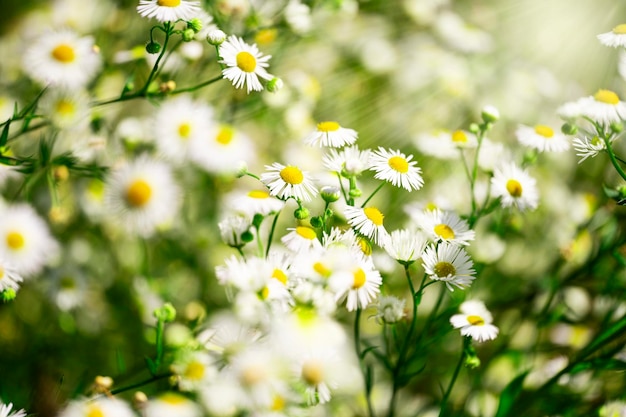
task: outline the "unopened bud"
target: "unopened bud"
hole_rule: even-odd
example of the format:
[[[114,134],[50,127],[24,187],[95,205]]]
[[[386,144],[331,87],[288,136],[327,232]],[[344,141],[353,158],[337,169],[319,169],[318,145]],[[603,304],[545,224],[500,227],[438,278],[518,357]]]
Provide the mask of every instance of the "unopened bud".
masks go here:
[[[195,37],[196,32],[193,29],[189,28],[184,30],[183,30],[181,35],[183,40],[183,41],[188,42],[192,41]]]
[[[154,316],[159,320],[166,322],[173,322],[176,317],[176,310],[172,304],[168,302],[164,304],[161,308],[156,309],[154,312]]]
[[[310,223],[312,227],[316,228],[320,228],[323,226],[323,222],[321,218],[319,216],[315,216],[310,219]]]
[[[266,87],[267,91],[272,92],[276,92],[282,89],[284,85],[283,80],[277,77],[273,77],[267,84]]]
[[[484,122],[487,123],[493,123],[497,121],[500,117],[500,115],[498,109],[493,106],[489,105],[488,105],[484,107],[483,108],[481,112],[481,116]]]
[[[161,45],[159,43],[152,41],[146,44],[146,52],[150,54],[155,54],[159,53],[161,49]]]
[[[0,297],[4,303],[14,300],[16,297],[16,290],[12,288],[8,288],[1,292],[0,293]]]
[[[202,29],[203,25],[202,21],[197,18],[193,18],[187,22],[187,28],[192,30],[197,33],[198,32]]]
[[[578,131],[578,130],[577,126],[569,123],[564,123],[561,127],[561,132],[566,135],[575,135]]]
[[[159,91],[162,93],[168,93],[176,89],[176,85],[175,81],[171,80],[169,80],[169,81],[161,83],[159,86]]]
[[[94,387],[95,391],[101,393],[105,393],[109,391],[113,385],[113,380],[111,377],[105,376],[97,376],[94,380]]]
[[[622,123],[614,122],[615,123],[611,123],[610,127],[611,131],[618,134],[622,132],[624,129],[624,127]]]
[[[303,220],[308,218],[310,214],[309,210],[308,209],[304,207],[300,207],[294,211],[294,217],[299,220]]]
[[[320,190],[320,195],[324,201],[330,203],[338,201],[341,195],[340,192],[339,188],[334,186],[323,186]]]
[[[226,37],[226,35],[222,30],[216,29],[211,31],[207,34],[207,42],[212,45],[216,45],[216,46],[221,44],[225,41]]]

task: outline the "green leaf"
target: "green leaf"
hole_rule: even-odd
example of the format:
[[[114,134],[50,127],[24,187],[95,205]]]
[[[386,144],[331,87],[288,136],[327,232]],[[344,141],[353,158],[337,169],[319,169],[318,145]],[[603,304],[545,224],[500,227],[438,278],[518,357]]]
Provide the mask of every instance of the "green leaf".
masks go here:
[[[154,376],[157,374],[158,368],[158,364],[148,356],[143,357],[145,358],[146,364],[151,375]]]
[[[528,375],[529,371],[526,371],[513,379],[504,389],[501,393],[500,398],[500,402],[495,417],[504,417],[509,415],[509,412],[513,411],[513,406],[517,398],[522,390],[523,382],[527,375]]]
[[[7,144],[9,133],[9,129],[11,120],[8,120],[4,127],[1,135],[0,136],[0,148],[5,146]]]

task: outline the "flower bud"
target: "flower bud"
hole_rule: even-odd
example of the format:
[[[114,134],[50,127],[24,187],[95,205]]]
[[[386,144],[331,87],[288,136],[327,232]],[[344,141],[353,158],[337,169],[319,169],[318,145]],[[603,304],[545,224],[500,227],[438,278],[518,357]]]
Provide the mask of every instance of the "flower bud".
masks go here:
[[[249,242],[253,241],[254,237],[253,233],[248,230],[249,231],[244,231],[241,235],[241,241],[245,243],[249,243]]]
[[[575,135],[578,131],[578,130],[577,126],[569,123],[564,123],[561,127],[561,132],[566,135]]]
[[[315,216],[310,219],[310,223],[312,227],[317,228],[321,228],[323,225],[323,221],[319,216]]]
[[[469,126],[468,130],[472,133],[476,134],[480,132],[480,128],[478,124],[476,123],[471,123]]]
[[[146,52],[150,54],[155,54],[159,53],[161,49],[161,45],[157,42],[152,41],[146,44]]]
[[[183,30],[181,35],[183,40],[183,41],[188,42],[192,41],[194,39],[195,35],[196,32],[193,29],[189,28],[184,30]]]
[[[481,112],[481,116],[484,122],[487,123],[493,123],[497,121],[500,117],[500,115],[498,109],[493,106],[489,105],[488,105],[484,107],[483,108]]]
[[[610,128],[612,132],[618,134],[622,132],[624,128],[624,127],[622,123],[614,122],[615,123],[611,123]]]
[[[359,189],[353,189],[349,191],[349,196],[352,198],[356,198],[361,196],[362,195],[362,191]]]
[[[171,80],[167,80],[169,81],[160,84],[159,87],[159,91],[162,93],[168,93],[176,89],[176,85],[175,81]]]
[[[276,92],[282,89],[284,85],[283,80],[277,77],[273,77],[267,84],[266,87],[267,91],[272,92]]]
[[[196,33],[200,31],[202,29],[203,25],[202,21],[200,19],[196,18],[192,18],[191,20],[187,21],[187,28],[192,30]]]
[[[332,186],[323,186],[320,190],[320,195],[324,201],[330,203],[338,201],[340,197],[340,191],[338,187]]]
[[[8,288],[1,292],[0,293],[0,297],[4,303],[14,300],[16,297],[16,291],[12,288]]]
[[[66,165],[61,165],[54,168],[53,173],[54,177],[57,182],[61,182],[66,181],[69,177],[69,170]]]
[[[226,35],[222,30],[216,29],[211,31],[207,34],[207,42],[212,45],[218,46],[224,42],[226,38]]]
[[[171,303],[167,302],[161,307],[154,310],[154,316],[159,320],[166,322],[171,322],[175,319],[176,315],[176,310]]]
[[[294,217],[299,220],[303,220],[308,218],[310,214],[310,213],[308,209],[304,207],[300,207],[294,211]]]

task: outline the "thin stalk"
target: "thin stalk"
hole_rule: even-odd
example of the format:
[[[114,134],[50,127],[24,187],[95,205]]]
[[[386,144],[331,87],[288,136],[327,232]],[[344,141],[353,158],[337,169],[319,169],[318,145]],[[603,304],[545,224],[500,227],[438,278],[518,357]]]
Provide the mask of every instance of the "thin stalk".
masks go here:
[[[472,339],[468,337],[463,337],[463,346],[460,358],[454,371],[452,378],[444,395],[442,399],[439,416],[442,417],[446,415],[445,412],[447,405],[448,400],[454,386],[456,382],[462,366],[464,362],[466,354],[466,348]]]
[[[371,382],[370,384],[367,368],[364,362],[364,358],[361,353],[360,330],[360,317],[362,312],[361,308],[357,308],[355,317],[354,326],[354,344],[355,352],[357,356],[362,373],[364,381],[364,385],[366,390],[366,399],[368,411],[370,417],[375,417],[375,415],[371,401]]]
[[[157,375],[152,376],[152,377],[140,382],[123,387],[112,390],[110,392],[111,395],[114,395],[141,387],[153,382],[172,376],[172,372],[168,372],[168,373]]]
[[[603,140],[604,140],[606,146],[607,152],[611,161],[611,162],[616,170],[622,178],[622,179],[626,180],[626,173],[622,168],[617,160],[617,158],[613,150],[609,139],[605,136],[603,136]]]
[[[365,206],[374,196],[386,183],[387,182],[382,182],[371,194],[363,203],[361,206],[361,208],[365,207]]]
[[[265,255],[266,258],[269,254],[275,230],[279,215],[280,215],[281,211],[278,211],[275,216],[273,220],[268,239]]]
[[[188,92],[192,92],[209,85],[223,79],[223,77],[220,73],[220,75],[206,81],[194,86],[185,88],[177,89],[174,90],[169,93],[173,95]]]
[[[159,65],[164,56],[167,49],[167,45],[171,34],[171,26],[170,22],[165,22],[164,27],[165,37],[161,52],[158,57],[143,87],[139,92],[141,95],[145,95],[151,83],[156,76],[159,70]]]

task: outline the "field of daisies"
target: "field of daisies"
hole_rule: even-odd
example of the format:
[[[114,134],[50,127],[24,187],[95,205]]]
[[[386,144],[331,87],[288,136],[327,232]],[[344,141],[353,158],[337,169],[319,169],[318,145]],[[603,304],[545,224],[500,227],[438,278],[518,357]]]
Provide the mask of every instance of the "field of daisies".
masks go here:
[[[405,417],[626,416],[626,144],[626,5],[610,0],[474,0],[54,0],[11,3],[0,20],[0,321],[0,417]]]

